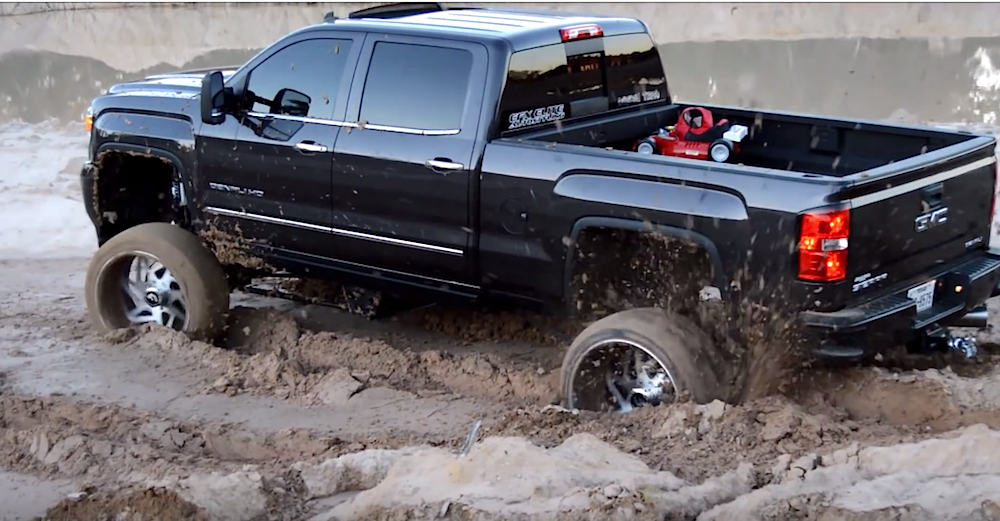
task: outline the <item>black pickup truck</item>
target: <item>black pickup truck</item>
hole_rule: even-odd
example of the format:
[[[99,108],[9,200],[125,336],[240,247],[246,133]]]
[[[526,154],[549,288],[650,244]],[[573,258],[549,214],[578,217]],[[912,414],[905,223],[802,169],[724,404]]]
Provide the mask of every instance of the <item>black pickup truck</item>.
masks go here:
[[[687,105],[672,102],[661,58],[645,24],[635,19],[502,9],[446,9],[434,4],[396,4],[326,19],[285,36],[235,70],[181,72],[118,85],[93,101],[86,117],[92,137],[81,183],[100,246],[89,267],[85,291],[90,317],[100,331],[153,321],[208,340],[224,332],[230,292],[265,277],[305,277],[365,290],[394,302],[457,300],[527,308],[597,320],[580,333],[565,355],[561,387],[567,407],[628,409],[688,392],[697,401],[733,397],[733,356],[697,309],[714,302],[740,330],[764,316],[791,324],[802,351],[828,357],[863,358],[890,346],[932,340],[973,355],[972,339],[948,334],[951,326],[985,327],[985,304],[1000,279],[1000,255],[988,248],[997,176],[993,136],[713,105],[702,109],[749,131],[724,162],[638,152],[639,141],[676,126]]]

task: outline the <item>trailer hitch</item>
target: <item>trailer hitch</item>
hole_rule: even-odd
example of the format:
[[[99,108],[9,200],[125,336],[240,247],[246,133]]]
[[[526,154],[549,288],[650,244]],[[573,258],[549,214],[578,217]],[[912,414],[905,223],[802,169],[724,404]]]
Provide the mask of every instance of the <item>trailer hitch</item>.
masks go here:
[[[968,359],[974,358],[978,353],[977,340],[972,336],[956,336],[951,334],[947,328],[939,327],[935,327],[927,332],[927,340],[930,345],[960,353]]]
[[[965,337],[948,337],[947,344],[950,350],[956,351],[964,355],[968,359],[974,358],[978,354],[977,343],[974,337],[967,336]]]

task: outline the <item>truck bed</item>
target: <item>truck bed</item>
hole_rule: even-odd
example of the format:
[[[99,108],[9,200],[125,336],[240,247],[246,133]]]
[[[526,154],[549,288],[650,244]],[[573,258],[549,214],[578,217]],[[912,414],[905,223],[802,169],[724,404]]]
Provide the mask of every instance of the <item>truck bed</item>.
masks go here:
[[[722,118],[747,127],[751,131],[741,144],[741,153],[733,160],[740,165],[841,178],[880,167],[970,141],[978,136],[941,130],[821,118],[770,111],[750,110],[709,105],[698,105],[710,109],[717,121]],[[680,111],[690,105],[672,104],[635,111],[627,111],[554,129],[550,128],[516,136],[520,139],[626,150],[631,150],[636,141],[655,132],[660,128],[676,124]]]
[[[993,137],[953,131],[811,117],[804,115],[710,106],[717,121],[721,116],[751,129],[733,165],[631,152],[635,141],[673,123],[686,105],[672,104],[602,115],[598,118],[506,137],[498,141],[525,148],[534,145],[563,156],[557,163],[563,166],[562,180],[587,170],[608,175],[651,177],[670,183],[693,183],[742,196],[752,229],[781,229],[780,218],[772,223],[773,210],[797,215],[808,210],[842,204],[851,209],[850,244],[847,278],[840,282],[823,284],[823,299],[814,299],[817,309],[830,310],[876,294],[978,250],[985,250],[988,244],[996,173]],[[789,251],[788,270],[796,261],[794,242],[798,229],[774,236],[783,244],[757,245],[771,262],[783,262],[772,252]],[[933,213],[947,217],[922,228],[917,222]],[[666,212],[691,213],[687,206]],[[816,284],[798,281],[810,288]],[[544,164],[539,156],[533,164]]]

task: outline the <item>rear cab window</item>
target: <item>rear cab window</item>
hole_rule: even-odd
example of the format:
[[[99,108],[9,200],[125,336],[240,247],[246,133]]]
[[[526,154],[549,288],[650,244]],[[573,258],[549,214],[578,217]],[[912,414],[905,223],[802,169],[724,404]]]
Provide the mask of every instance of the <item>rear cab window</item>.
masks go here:
[[[660,56],[650,35],[644,32],[583,39],[518,51],[512,54],[500,106],[499,132],[503,135],[560,121],[567,121],[615,110],[668,100],[669,92]]]

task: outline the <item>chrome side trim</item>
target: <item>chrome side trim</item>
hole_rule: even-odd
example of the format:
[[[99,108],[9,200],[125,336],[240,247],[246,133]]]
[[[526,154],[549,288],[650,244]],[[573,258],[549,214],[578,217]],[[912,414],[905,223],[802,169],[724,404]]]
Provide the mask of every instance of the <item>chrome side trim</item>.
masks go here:
[[[463,256],[464,252],[458,249],[445,247],[364,233],[280,218],[217,207],[208,206],[204,208],[205,212],[217,215],[233,217],[268,223],[289,226],[304,229],[329,233],[341,236],[406,247],[456,256]]]
[[[984,167],[992,164],[997,161],[995,157],[988,157],[972,163],[907,183],[870,194],[851,199],[847,201],[855,208],[881,201],[931,185],[936,183],[945,181],[959,176],[976,169]]]
[[[319,259],[331,260],[336,263],[376,272],[386,273],[418,279],[425,282],[432,282],[477,290],[481,289],[480,286],[438,278],[422,276],[384,268],[380,268],[360,263],[337,259],[329,259],[325,257],[308,253],[295,251],[294,254]]]
[[[282,114],[269,114],[253,112],[247,112],[247,115],[259,118],[268,118],[280,120],[308,123],[347,128],[363,128],[359,123],[355,123],[322,119],[309,117],[291,116]],[[364,124],[363,129],[416,135],[435,136],[456,135],[460,133],[460,129],[433,130],[425,129],[419,129],[372,124]]]
[[[332,120],[308,117],[292,116],[281,114],[271,114],[248,111],[245,115],[265,119],[273,119],[298,122],[340,127],[345,126],[345,123]]]

